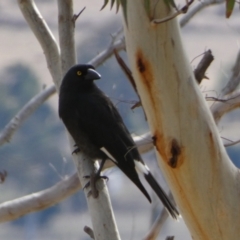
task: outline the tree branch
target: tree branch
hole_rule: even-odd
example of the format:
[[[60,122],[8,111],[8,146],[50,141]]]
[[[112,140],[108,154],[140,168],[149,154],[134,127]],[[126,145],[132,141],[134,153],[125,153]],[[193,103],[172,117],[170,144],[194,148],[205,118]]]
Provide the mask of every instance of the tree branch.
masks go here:
[[[216,99],[212,99],[215,101],[213,105],[211,107],[211,111],[213,116],[216,123],[217,124],[223,115],[235,109],[240,107],[240,91],[237,91],[230,96],[222,98],[221,100]],[[212,98],[208,97],[207,96],[207,100],[209,100]]]
[[[114,51],[118,51],[126,49],[125,48],[125,41],[123,37],[122,38],[114,42],[111,42],[107,49],[104,50],[91,60],[90,59],[89,64],[93,65],[96,68],[109,58],[114,54]]]
[[[157,239],[158,236],[165,222],[169,216],[169,215],[166,209],[164,207],[158,216],[154,223],[151,227],[150,231],[149,232],[143,239],[144,240],[153,240]],[[171,193],[168,194],[170,200],[173,201],[174,201],[173,197]]]
[[[33,0],[18,0],[18,4],[21,11],[24,17],[34,34],[41,46],[45,55],[46,60],[48,68],[52,77],[56,87],[58,88],[60,84],[62,73],[61,75],[60,55],[59,48],[53,35],[50,30],[39,11],[38,10]]]
[[[4,144],[5,143],[10,141],[12,136],[28,117],[45,101],[56,92],[56,90],[55,86],[52,86],[44,90],[32,98],[10,121],[4,128],[1,132],[0,137],[0,146]]]
[[[77,174],[75,174],[61,181],[55,185],[49,188],[42,191],[21,197],[13,200],[7,201],[1,204],[0,205],[0,222],[12,221],[20,217],[29,213],[38,211],[43,210],[50,207],[54,205],[75,193],[82,188],[81,187]]]
[[[189,10],[180,20],[180,26],[183,27],[198,13],[205,8],[211,5],[216,4],[220,4],[224,2],[224,0],[203,0],[205,1],[200,1],[195,5],[189,9]]]
[[[222,94],[223,96],[231,93],[239,86],[240,80],[240,51],[239,51],[236,59],[234,67],[232,69],[232,74],[229,80],[226,85],[222,90]]]
[[[64,179],[57,183],[53,186],[47,189],[12,200],[0,204],[0,222],[12,221],[16,219],[29,213],[34,212],[40,211],[50,207],[62,201],[66,198],[72,195],[83,188],[79,180],[77,173],[76,173],[71,176]],[[141,155],[150,149],[150,145],[153,146],[151,142],[150,144],[149,137],[150,135],[146,134],[141,137],[141,136],[134,137],[135,142],[138,147]],[[104,170],[115,166],[113,162],[107,161],[104,166]]]

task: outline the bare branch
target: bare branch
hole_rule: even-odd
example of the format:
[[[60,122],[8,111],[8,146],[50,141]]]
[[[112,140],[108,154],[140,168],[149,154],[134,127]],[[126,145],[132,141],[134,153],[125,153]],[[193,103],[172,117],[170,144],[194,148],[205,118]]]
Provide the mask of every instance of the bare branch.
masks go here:
[[[195,14],[199,13],[202,10],[206,7],[208,7],[210,5],[216,4],[220,4],[224,2],[224,0],[204,0],[202,1],[198,1],[198,3],[196,5],[189,9],[189,11],[181,18],[180,22],[180,26],[183,27],[189,22],[191,18],[195,16]]]
[[[148,152],[152,150],[154,146],[153,144],[153,140],[151,135],[150,132],[148,132],[139,136],[133,136],[134,141],[137,146],[140,153],[143,154]]]
[[[44,90],[32,98],[12,119],[4,128],[1,132],[0,137],[0,146],[7,142],[8,142],[12,139],[11,138],[16,131],[31,114],[45,101],[52,95],[56,92],[56,88],[52,86]]]
[[[186,3],[185,7],[184,5],[181,9],[179,9],[176,7],[175,6],[176,12],[173,13],[173,14],[161,19],[153,19],[151,22],[151,24],[160,24],[168,21],[173,19],[178,16],[178,15],[187,13],[190,5],[192,4],[194,0],[189,0],[189,1],[187,0]]]
[[[238,86],[240,82],[240,52],[239,50],[237,57],[234,67],[232,69],[232,74],[228,82],[224,88],[223,87],[222,94],[225,95],[232,93]]]
[[[215,120],[215,121],[217,125],[222,116],[228,112],[229,112],[235,109],[240,107],[240,91],[238,91],[236,92],[227,98],[224,98],[219,101],[215,102],[211,107],[211,111]]]
[[[239,143],[240,143],[240,140],[236,140],[238,141],[232,141],[229,143],[224,144],[225,147],[227,147],[235,145]]]
[[[96,67],[100,66],[105,61],[113,55],[115,49],[117,51],[124,50],[125,48],[125,41],[123,37],[115,42],[111,42],[111,43],[108,47],[108,48],[104,50],[91,60],[88,63]]]
[[[86,8],[85,6],[78,14],[74,14],[72,19],[74,24],[74,27],[76,22],[76,21],[82,13]]]
[[[136,94],[138,95],[138,94],[135,82],[132,75],[131,71],[128,67],[127,65],[118,53],[118,51],[114,49],[114,54],[117,61],[122,70],[125,74],[129,80],[129,81],[133,88]]]
[[[50,30],[45,21],[38,10],[33,0],[18,0],[18,4],[22,13],[29,25],[31,29],[35,35],[41,46],[45,55],[46,60],[48,68],[55,84],[58,87],[60,83],[61,79],[60,55],[59,48],[53,35]]]
[[[169,215],[165,208],[163,208],[161,212],[155,221],[151,228],[149,232],[143,239],[144,240],[153,240],[157,239],[158,236],[164,224],[169,216]],[[171,193],[168,194],[170,200],[174,202],[174,201],[173,197]]]
[[[62,180],[53,186],[49,188],[42,191],[38,192],[22,197],[0,204],[0,222],[12,221],[20,217],[29,213],[34,212],[40,211],[50,207],[62,201],[66,198],[72,195],[81,189],[82,187],[78,177],[77,173],[73,174],[73,175]],[[134,137],[141,153],[148,151],[152,145],[150,142],[150,134],[146,134],[142,136]],[[113,162],[107,161],[104,166],[104,169],[107,169],[111,167],[115,166]],[[3,171],[2,175],[6,175],[5,171]]]
[[[164,224],[168,218],[169,214],[168,213],[164,208],[159,215],[151,228],[149,232],[143,239],[144,240],[156,240]]]
[[[31,212],[39,211],[47,208],[54,205],[63,200],[67,197],[77,192],[81,187],[77,174],[75,174],[61,181],[55,185],[45,190],[12,200],[4,203],[0,204],[0,222],[11,221]]]

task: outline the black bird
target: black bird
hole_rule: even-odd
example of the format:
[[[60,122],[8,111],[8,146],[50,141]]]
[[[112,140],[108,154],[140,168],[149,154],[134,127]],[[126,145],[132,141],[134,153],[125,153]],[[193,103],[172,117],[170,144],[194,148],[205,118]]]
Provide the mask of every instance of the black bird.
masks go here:
[[[100,79],[100,74],[90,65],[79,64],[70,68],[64,77],[60,88],[59,105],[59,115],[75,142],[77,149],[73,152],[81,151],[91,159],[96,160],[102,160],[98,174],[99,178],[104,162],[109,159],[113,161],[132,181],[142,192],[151,203],[151,198],[139,179],[138,172],[142,173],[149,184],[158,196],[167,210],[174,219],[178,219],[179,213],[166,194],[154,178],[149,169],[142,159],[135,144],[120,115],[115,107],[108,97],[94,84],[94,80]]]

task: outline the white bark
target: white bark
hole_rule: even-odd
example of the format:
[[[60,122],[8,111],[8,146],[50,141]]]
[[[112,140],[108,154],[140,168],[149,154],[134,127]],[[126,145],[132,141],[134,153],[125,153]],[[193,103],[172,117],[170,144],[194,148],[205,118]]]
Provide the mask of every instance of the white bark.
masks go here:
[[[218,123],[222,117],[222,116],[231,111],[240,107],[240,91],[236,91],[231,95],[227,95],[227,96],[220,99],[219,101],[217,100],[212,104],[211,109],[212,113],[216,123]],[[209,99],[208,97],[207,99]]]
[[[46,60],[48,68],[52,77],[56,87],[60,86],[61,76],[61,68],[59,48],[54,37],[42,16],[38,10],[33,0],[18,0],[18,4],[21,11],[23,15],[37,39],[41,46],[45,55]]]
[[[1,204],[0,205],[0,222],[12,221],[20,217],[29,213],[43,210],[52,206],[56,204],[80,190],[81,188],[77,174],[76,174],[64,179],[50,188],[18,198],[13,200],[7,201]]]
[[[125,26],[125,33],[127,50],[131,67],[152,134],[155,139],[156,152],[159,164],[171,189],[178,206],[191,234],[194,239],[214,240],[225,239],[238,239],[240,235],[239,225],[240,221],[240,186],[239,171],[232,163],[228,157],[220,139],[215,123],[194,79],[189,63],[185,55],[179,31],[179,27],[176,19],[157,25],[149,24],[153,18],[161,19],[171,13],[162,0],[157,5],[151,0],[150,18],[146,13],[143,6],[143,1],[127,1],[128,26]]]
[[[97,187],[99,190],[97,199],[93,197],[90,191],[90,187],[85,188],[84,190],[88,205],[93,227],[94,235],[94,240],[120,240],[120,236],[117,227],[116,222],[114,217],[109,195],[105,180],[101,179],[97,181]],[[98,163],[96,161],[93,166],[92,160],[87,158],[82,154],[77,161],[75,159],[75,163],[78,171],[80,181],[82,186],[84,186],[88,183],[89,179],[84,179],[83,176],[91,176],[92,172],[96,172],[99,167]]]

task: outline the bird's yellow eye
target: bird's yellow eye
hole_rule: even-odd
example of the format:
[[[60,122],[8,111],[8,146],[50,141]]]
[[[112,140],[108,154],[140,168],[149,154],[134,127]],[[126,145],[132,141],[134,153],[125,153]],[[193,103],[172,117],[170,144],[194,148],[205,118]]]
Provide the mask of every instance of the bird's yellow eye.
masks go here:
[[[81,71],[77,71],[77,75],[79,76],[83,74],[82,73]]]

